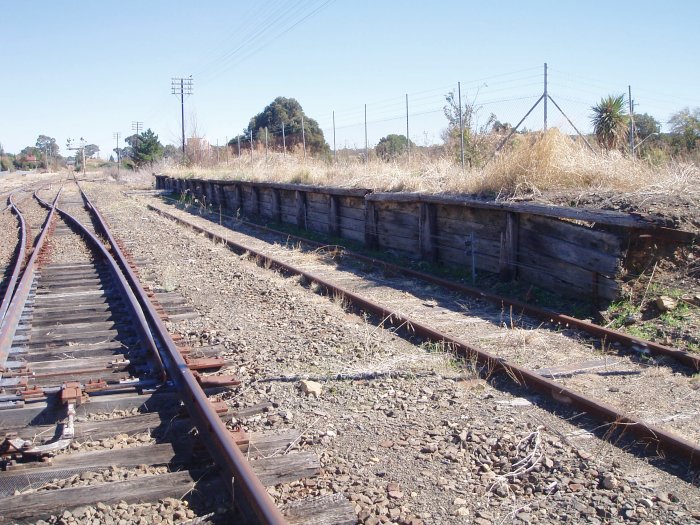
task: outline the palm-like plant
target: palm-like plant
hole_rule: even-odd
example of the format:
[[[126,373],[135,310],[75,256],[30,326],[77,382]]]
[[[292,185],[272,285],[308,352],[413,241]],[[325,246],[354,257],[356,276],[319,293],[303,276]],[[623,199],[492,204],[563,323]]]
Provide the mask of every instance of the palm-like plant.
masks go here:
[[[591,119],[597,140],[600,146],[608,150],[617,148],[626,142],[628,135],[628,118],[625,112],[627,106],[624,95],[614,96],[610,95],[604,98],[596,105],[591,108],[593,112]]]

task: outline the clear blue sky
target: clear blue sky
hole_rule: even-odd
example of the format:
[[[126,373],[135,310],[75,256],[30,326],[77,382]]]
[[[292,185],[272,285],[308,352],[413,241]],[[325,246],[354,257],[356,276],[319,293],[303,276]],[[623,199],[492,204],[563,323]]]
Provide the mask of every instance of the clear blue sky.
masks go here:
[[[187,135],[194,127],[214,144],[239,133],[255,115],[278,95],[297,98],[309,116],[318,120],[332,145],[331,115],[335,110],[338,146],[364,146],[363,106],[367,104],[370,146],[387,133],[405,133],[405,93],[409,95],[411,138],[419,144],[437,142],[446,122],[441,110],[445,94],[461,80],[463,98],[484,105],[478,116],[483,122],[491,111],[502,121],[516,124],[542,92],[542,63],[549,62],[549,91],[578,127],[588,130],[589,107],[605,95],[625,92],[631,84],[638,112],[647,112],[664,123],[675,110],[700,105],[697,95],[700,76],[697,42],[700,1],[677,0],[665,3],[654,1],[453,1],[309,0],[252,2],[202,0],[195,2],[157,0],[85,1],[5,0],[2,4],[0,107],[0,142],[9,153],[34,144],[39,133],[55,137],[65,156],[66,138],[83,138],[100,146],[102,158],[108,158],[115,146],[113,132],[131,135],[132,121],[141,121],[166,143],[180,144],[180,100],[170,93],[170,78],[193,75],[195,93],[185,100]],[[524,125],[532,129],[543,125],[540,107]],[[566,124],[550,105],[550,125]]]

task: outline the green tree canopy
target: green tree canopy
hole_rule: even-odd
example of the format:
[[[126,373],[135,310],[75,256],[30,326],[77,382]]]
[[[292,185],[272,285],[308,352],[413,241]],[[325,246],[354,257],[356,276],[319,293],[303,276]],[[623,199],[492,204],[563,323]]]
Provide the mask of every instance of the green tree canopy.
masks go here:
[[[125,141],[131,146],[131,157],[135,164],[140,167],[146,164],[152,164],[163,157],[164,147],[160,142],[158,136],[150,128],[140,134],[135,134],[125,138]]]
[[[49,156],[54,157],[58,156],[60,150],[55,138],[47,136],[42,134],[38,136],[36,143],[36,148],[38,148],[43,152],[48,152]]]
[[[688,151],[692,151],[696,149],[700,138],[700,108],[696,108],[692,111],[687,107],[670,116],[672,117],[668,121],[672,135],[672,143],[677,150],[682,148]]]
[[[84,150],[86,158],[93,158],[100,150],[99,146],[98,146],[94,144],[89,144],[84,147]]]
[[[408,140],[405,135],[390,134],[382,138],[381,138],[375,148],[376,153],[378,157],[386,161],[392,160],[407,152],[407,145],[410,143],[411,148],[415,147],[412,141]]]
[[[285,142],[288,151],[300,146],[305,138],[307,151],[311,153],[324,153],[329,151],[329,147],[326,142],[323,133],[316,120],[306,116],[300,103],[295,98],[277,97],[274,101],[264,108],[262,112],[252,118],[247,129],[239,136],[235,137],[229,141],[229,146],[236,146],[240,137],[242,148],[250,148],[250,132],[252,131],[254,142],[265,141],[265,128],[268,128],[268,142],[274,149],[281,149],[283,144],[282,127],[284,123]],[[304,138],[302,134],[302,116],[304,129]]]
[[[661,129],[660,123],[653,117],[645,113],[643,114],[634,114],[634,126],[637,137],[641,140],[643,140],[655,133],[659,133]]]
[[[592,113],[591,120],[596,138],[601,147],[609,150],[618,148],[625,144],[628,136],[628,118],[625,112],[627,105],[623,94],[616,96],[610,95],[603,99],[596,105],[591,107]]]

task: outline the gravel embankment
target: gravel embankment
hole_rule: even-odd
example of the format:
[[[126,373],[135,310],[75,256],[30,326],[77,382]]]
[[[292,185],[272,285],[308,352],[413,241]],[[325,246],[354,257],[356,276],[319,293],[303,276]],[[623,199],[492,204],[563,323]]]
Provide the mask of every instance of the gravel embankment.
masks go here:
[[[142,270],[142,278],[163,289],[177,291],[201,312],[201,319],[171,325],[172,330],[183,334],[194,346],[220,344],[236,364],[233,368],[245,384],[229,401],[234,407],[273,401],[275,409],[242,421],[249,430],[297,428],[304,436],[295,447],[317,451],[324,467],[321,477],[273,487],[269,493],[280,503],[302,495],[341,493],[354,502],[360,523],[438,524],[471,523],[482,525],[509,523],[689,523],[700,518],[700,489],[598,438],[534,403],[542,400],[506,387],[506,382],[496,378],[486,384],[441,348],[415,346],[343,309],[341,299],[331,300],[318,296],[297,282],[262,268],[146,210],[143,203],[123,197],[116,186],[89,185],[90,195],[109,219],[119,237],[133,239],[132,256],[152,260],[154,264]],[[534,367],[537,354],[559,346],[564,335],[536,331],[526,324],[511,328],[500,327],[500,313],[476,307],[467,313],[479,331],[471,335],[459,324],[459,336],[487,344],[521,353],[522,362]],[[303,395],[298,386],[298,376],[314,376],[324,385],[320,397]],[[411,296],[401,289],[403,310],[413,314]],[[388,285],[380,290],[391,303],[392,286]],[[558,353],[553,350],[543,360],[549,367]],[[440,307],[450,312],[453,307],[437,298]]]

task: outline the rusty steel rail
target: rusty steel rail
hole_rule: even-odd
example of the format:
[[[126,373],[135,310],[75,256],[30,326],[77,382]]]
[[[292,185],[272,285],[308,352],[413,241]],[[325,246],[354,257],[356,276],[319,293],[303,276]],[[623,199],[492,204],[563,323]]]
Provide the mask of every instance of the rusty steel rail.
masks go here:
[[[285,525],[287,522],[280,511],[274,504],[267,491],[255,474],[227,428],[211,404],[194,375],[190,370],[160,317],[156,311],[109,229],[108,225],[81,188],[81,194],[86,204],[94,214],[100,229],[110,244],[115,259],[123,271],[152,327],[156,332],[162,345],[164,364],[182,396],[183,401],[213,459],[226,473],[231,483],[226,487],[236,494],[240,493],[263,525]]]
[[[26,264],[21,278],[14,291],[10,302],[0,325],[0,369],[4,368],[21,316],[23,308],[29,296],[36,272],[38,258],[48,233],[49,227],[54,217],[57,203],[62,191],[62,187],[58,192],[52,204],[43,203],[50,210],[48,214],[30,257]],[[22,261],[18,259],[17,264],[21,265]],[[34,196],[38,199],[35,191]]]
[[[74,217],[57,206],[55,201],[53,208],[60,214],[65,221],[71,224],[78,229],[100,254],[108,264],[113,276],[127,299],[127,305],[135,319],[140,336],[154,360],[158,372],[162,381],[167,380],[167,375],[159,354],[157,345],[149,328],[149,326],[138,302],[128,283],[120,271],[119,267],[103,244],[93,233]],[[44,206],[48,206],[48,204],[36,195],[36,197],[39,203]]]
[[[683,438],[635,417],[621,412],[616,408],[574,391],[523,367],[517,365],[466,342],[438,331],[414,319],[389,309],[340,286],[334,284],[309,272],[304,271],[254,249],[221,236],[207,229],[171,215],[166,214],[180,224],[185,225],[213,240],[223,243],[231,249],[240,253],[248,253],[260,266],[277,268],[288,274],[302,277],[309,284],[313,283],[325,289],[327,293],[340,294],[357,308],[381,318],[384,322],[399,328],[405,328],[420,337],[452,348],[466,359],[476,361],[487,370],[504,372],[507,377],[517,385],[526,387],[551,397],[555,401],[576,407],[604,421],[626,433],[631,433],[648,445],[654,445],[658,451],[670,453],[687,461],[691,465],[700,466],[700,446]]]
[[[384,261],[349,250],[341,245],[328,245],[299,236],[247,221],[240,221],[245,225],[268,232],[287,236],[287,237],[316,247],[341,248],[344,254],[356,259],[382,267],[387,270],[466,294],[498,305],[516,308],[521,312],[527,314],[544,321],[576,329],[611,342],[617,342],[626,346],[648,351],[652,355],[667,357],[671,358],[695,371],[700,371],[700,356],[683,350],[640,338],[584,320],[533,305],[528,303],[489,292],[454,281],[409,268]],[[148,208],[169,218],[176,219],[174,215],[147,204]]]
[[[13,296],[19,275],[26,256],[27,230],[25,221],[23,215],[14,203],[13,199],[15,192],[12,192],[8,197],[8,206],[18,218],[20,228],[20,236],[18,248],[13,268],[12,274],[8,282],[2,302],[0,305],[0,322],[4,319]]]

